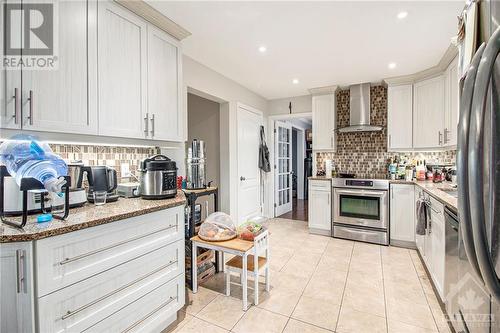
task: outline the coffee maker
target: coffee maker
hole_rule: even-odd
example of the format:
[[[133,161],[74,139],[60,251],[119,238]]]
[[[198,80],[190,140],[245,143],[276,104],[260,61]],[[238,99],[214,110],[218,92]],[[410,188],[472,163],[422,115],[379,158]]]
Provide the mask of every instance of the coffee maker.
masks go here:
[[[112,202],[117,201],[119,197],[116,193],[117,183],[117,172],[112,168],[105,166],[89,166],[82,168],[82,172],[86,174],[87,180],[88,180],[89,188],[87,196],[87,200],[92,203],[94,202],[94,197],[93,195],[94,191],[107,191],[106,202]]]

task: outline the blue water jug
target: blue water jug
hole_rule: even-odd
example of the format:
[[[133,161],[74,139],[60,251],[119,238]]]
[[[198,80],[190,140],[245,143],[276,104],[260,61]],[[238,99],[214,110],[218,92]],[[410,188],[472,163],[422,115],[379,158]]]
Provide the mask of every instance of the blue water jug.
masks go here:
[[[49,145],[40,141],[35,137],[27,135],[18,135],[4,142],[0,146],[0,163],[5,165],[10,175],[15,178],[17,184],[21,185],[21,179],[30,177],[36,179],[42,183],[47,191],[59,193],[66,180],[60,177],[68,175],[68,169],[66,164],[58,155],[54,154]]]

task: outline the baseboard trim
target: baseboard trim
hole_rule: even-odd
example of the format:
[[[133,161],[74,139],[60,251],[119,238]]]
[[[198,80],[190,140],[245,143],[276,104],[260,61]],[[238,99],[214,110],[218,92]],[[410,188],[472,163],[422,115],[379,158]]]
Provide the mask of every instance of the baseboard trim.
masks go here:
[[[331,230],[327,230],[314,228],[309,228],[309,233],[312,234],[327,236],[331,237]]]
[[[405,248],[413,249],[417,249],[416,244],[415,242],[408,241],[396,240],[390,239],[390,246],[400,247]]]

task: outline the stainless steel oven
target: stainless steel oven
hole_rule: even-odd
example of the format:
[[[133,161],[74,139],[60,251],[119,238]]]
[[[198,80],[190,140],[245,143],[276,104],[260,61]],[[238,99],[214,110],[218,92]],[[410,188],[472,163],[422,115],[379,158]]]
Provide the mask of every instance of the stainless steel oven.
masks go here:
[[[333,193],[332,214],[333,236],[382,244],[388,244],[388,237],[387,232],[389,224],[388,196],[389,184],[387,180],[347,179],[332,179]]]

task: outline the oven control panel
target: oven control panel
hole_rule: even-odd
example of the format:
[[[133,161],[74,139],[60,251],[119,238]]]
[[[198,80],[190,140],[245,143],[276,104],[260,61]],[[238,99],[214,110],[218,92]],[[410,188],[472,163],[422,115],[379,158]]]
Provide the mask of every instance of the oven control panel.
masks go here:
[[[350,186],[367,187],[373,187],[373,181],[371,180],[362,180],[350,179],[345,181],[346,186]]]

